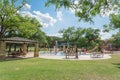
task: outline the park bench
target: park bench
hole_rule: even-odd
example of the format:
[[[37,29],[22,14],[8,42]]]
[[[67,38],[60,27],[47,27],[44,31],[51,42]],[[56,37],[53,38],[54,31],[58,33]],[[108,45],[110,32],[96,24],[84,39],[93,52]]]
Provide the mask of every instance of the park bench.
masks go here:
[[[99,52],[95,52],[89,55],[91,56],[89,57],[94,58],[103,58],[104,54]]]
[[[8,52],[8,57],[10,57],[10,56],[14,58],[21,55],[21,53],[17,51],[10,51],[12,52]]]

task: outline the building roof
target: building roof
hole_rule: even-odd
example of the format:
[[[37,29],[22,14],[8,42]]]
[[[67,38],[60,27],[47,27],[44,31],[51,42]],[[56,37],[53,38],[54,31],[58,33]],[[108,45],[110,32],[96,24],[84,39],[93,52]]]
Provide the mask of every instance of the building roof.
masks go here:
[[[31,40],[26,38],[18,37],[11,37],[9,38],[4,38],[0,39],[0,41],[4,41],[10,43],[35,43],[39,41]]]

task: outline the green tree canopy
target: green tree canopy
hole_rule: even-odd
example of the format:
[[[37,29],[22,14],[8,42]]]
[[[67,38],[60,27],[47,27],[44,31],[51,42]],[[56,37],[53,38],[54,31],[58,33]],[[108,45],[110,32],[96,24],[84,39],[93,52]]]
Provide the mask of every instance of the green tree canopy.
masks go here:
[[[71,27],[70,27],[66,29],[61,30],[58,32],[63,34],[63,39],[66,41],[71,42],[75,42],[76,41],[83,36],[84,32],[84,29],[80,28],[75,29],[75,27],[73,26]]]
[[[75,28],[73,27],[69,27],[68,29],[64,29],[59,31],[59,33],[62,33],[63,35],[63,39],[66,41],[70,42],[73,38],[74,37],[73,34],[75,32]]]
[[[119,13],[118,15],[112,14],[110,18],[110,25],[109,26],[114,28],[115,29],[120,29],[120,15]]]
[[[0,0],[0,12],[1,10],[0,15],[0,38],[5,37],[12,37],[16,36],[35,39],[40,41],[43,42],[45,35],[41,30],[42,25],[34,18],[26,16],[23,17],[20,13],[17,12],[20,11],[21,11],[23,6],[26,4],[26,0],[22,0],[21,3],[18,4],[19,0]],[[40,39],[41,38],[43,39]]]
[[[114,38],[113,43],[113,44],[118,45],[120,46],[120,32],[117,33],[112,36]]]
[[[43,43],[46,43],[46,36],[44,32],[39,29],[37,29],[37,31],[29,38],[32,39],[39,41],[39,45],[41,46],[45,44]]]
[[[16,2],[19,0],[0,0],[0,38],[4,36],[6,32],[10,31],[8,30],[13,30],[18,27],[18,25],[20,21],[20,17],[18,13],[16,12],[20,10],[25,3],[25,0],[22,1],[22,4],[21,2],[19,6],[16,6]]]
[[[91,48],[89,47],[93,48],[96,44],[99,44],[100,40],[100,32],[99,34],[100,30],[99,29],[87,28],[81,28],[69,27],[69,28],[61,30],[60,31],[61,34],[62,32],[64,41],[70,42],[74,42],[78,44],[79,47],[88,47]]]
[[[40,28],[42,27],[38,21],[34,18],[31,18],[26,16],[26,17],[21,20],[20,25],[17,30],[19,31],[17,31],[18,35],[19,36],[29,38],[33,35],[38,32],[39,34],[39,30],[41,32]],[[26,33],[27,33],[27,34],[26,35]]]
[[[46,43],[48,47],[53,48],[55,45],[57,40],[57,42],[61,42],[64,41],[63,38],[58,37],[54,36],[46,36],[46,41],[45,45]]]
[[[111,14],[110,19],[110,23],[109,24],[105,24],[104,27],[104,31],[109,32],[110,30],[119,29],[120,29],[120,14]]]
[[[85,37],[88,41],[86,45],[88,48],[88,46],[93,47],[99,44],[100,40],[100,32],[99,34],[100,30],[98,29],[87,28],[86,30],[85,28]]]
[[[78,18],[79,16],[79,20],[92,21],[92,17],[93,17],[100,13],[102,9],[103,11],[103,15],[105,10],[106,11],[113,9],[111,8],[114,8],[112,7],[116,5],[120,6],[120,1],[118,0],[47,0],[46,4],[44,5],[48,6],[53,5],[51,4],[55,5],[56,9],[58,9],[62,7],[64,7],[68,9],[72,9],[75,10],[75,14]],[[113,10],[118,10],[116,8]]]

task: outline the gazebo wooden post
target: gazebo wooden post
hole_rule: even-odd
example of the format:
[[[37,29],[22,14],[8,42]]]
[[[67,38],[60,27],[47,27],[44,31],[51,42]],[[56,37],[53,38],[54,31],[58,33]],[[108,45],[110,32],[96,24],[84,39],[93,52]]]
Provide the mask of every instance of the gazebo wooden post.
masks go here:
[[[64,52],[66,56],[66,60],[67,58],[67,54],[66,50],[67,50],[65,45],[63,45],[63,52]]]
[[[27,44],[25,43],[23,43],[23,55],[24,57],[27,53]]]
[[[5,59],[6,55],[6,42],[4,41],[0,41],[0,59]]]
[[[39,49],[38,45],[39,47],[38,43],[33,44],[35,45],[34,50],[34,57],[39,57]]]
[[[8,52],[12,52],[11,51],[12,44],[9,44],[9,48]]]
[[[14,51],[16,51],[16,44],[14,44]]]
[[[77,45],[74,45],[74,46],[75,58],[78,59],[78,54]]]

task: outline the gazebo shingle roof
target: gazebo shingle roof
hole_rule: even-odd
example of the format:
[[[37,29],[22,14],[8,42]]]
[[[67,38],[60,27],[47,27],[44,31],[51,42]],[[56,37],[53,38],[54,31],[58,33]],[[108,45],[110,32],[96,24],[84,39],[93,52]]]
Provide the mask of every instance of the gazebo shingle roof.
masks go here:
[[[39,41],[37,41],[28,39],[20,37],[12,37],[8,38],[4,38],[0,39],[0,41],[3,41],[15,43],[25,43],[23,42],[28,43],[34,43]]]

